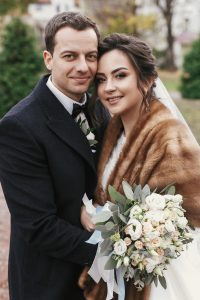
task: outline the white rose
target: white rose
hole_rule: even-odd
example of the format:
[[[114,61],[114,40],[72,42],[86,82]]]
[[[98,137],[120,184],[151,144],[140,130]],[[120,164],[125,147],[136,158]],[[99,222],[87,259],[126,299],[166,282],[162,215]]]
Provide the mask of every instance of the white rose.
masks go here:
[[[125,240],[126,245],[129,246],[132,242],[132,241],[129,237],[125,237],[124,242]]]
[[[183,202],[183,198],[182,195],[178,194],[176,195],[164,195],[164,196],[167,202],[168,201],[172,201],[178,203],[182,203]]]
[[[123,260],[124,267],[125,266],[129,266],[130,258],[127,256],[125,256]]]
[[[165,223],[165,225],[164,225],[167,231],[170,232],[175,232],[175,228],[171,220],[167,220]]]
[[[114,243],[114,252],[116,255],[120,255],[120,256],[124,254],[126,252],[127,248],[127,246],[125,242],[123,241],[125,240],[120,239],[120,240]]]
[[[138,220],[134,219],[130,219],[127,224],[127,227],[125,229],[125,233],[130,236],[132,240],[136,240],[139,239],[142,234],[142,226],[140,222]]]
[[[151,258],[146,258],[145,261],[146,269],[147,273],[152,273],[152,272],[158,263],[157,261]]]
[[[157,266],[154,271],[154,273],[160,276],[164,276],[163,275],[162,269],[158,266]]]
[[[184,217],[178,217],[177,220],[177,226],[182,229],[184,229],[186,226],[188,222],[186,218]]]
[[[156,230],[151,232],[150,232],[146,234],[145,233],[145,237],[146,237],[151,240],[159,237],[160,236],[160,232]]]
[[[150,210],[162,210],[164,209],[166,204],[164,196],[160,195],[156,193],[152,193],[152,194],[146,197],[145,201]]]
[[[151,223],[149,222],[144,222],[143,225],[143,231],[146,235],[147,234],[152,231],[153,231],[153,227]]]
[[[153,210],[146,212],[144,216],[144,220],[145,218],[148,221],[149,220],[153,222],[165,222],[165,215],[164,211],[156,210]]]
[[[139,205],[135,205],[135,207],[134,205],[130,211],[130,218],[134,217],[136,215],[141,213],[142,211],[141,207]]]
[[[90,131],[87,136],[87,139],[90,140],[94,140],[95,139],[95,135]]]
[[[177,216],[181,217],[184,216],[184,212],[180,209],[176,207],[172,208],[171,216],[172,214],[174,220],[175,218],[176,220]]]

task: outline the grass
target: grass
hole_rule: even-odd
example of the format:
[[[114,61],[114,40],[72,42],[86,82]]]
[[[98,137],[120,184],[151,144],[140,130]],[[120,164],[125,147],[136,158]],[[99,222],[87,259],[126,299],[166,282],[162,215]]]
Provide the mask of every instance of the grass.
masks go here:
[[[184,117],[192,131],[198,142],[200,145],[200,100],[193,100],[179,99],[175,101],[177,105]]]
[[[168,91],[178,91],[180,83],[180,72],[178,71],[174,72],[170,72],[162,70],[159,70],[158,73],[161,80],[162,80],[166,87]]]
[[[161,70],[158,73],[160,78],[163,82],[169,92],[172,92],[172,96],[175,91],[177,96],[173,99],[181,112],[192,131],[198,142],[200,145],[200,99],[198,100],[191,100],[183,99],[182,100],[181,95],[178,91],[179,86],[180,82],[180,72],[169,72]]]

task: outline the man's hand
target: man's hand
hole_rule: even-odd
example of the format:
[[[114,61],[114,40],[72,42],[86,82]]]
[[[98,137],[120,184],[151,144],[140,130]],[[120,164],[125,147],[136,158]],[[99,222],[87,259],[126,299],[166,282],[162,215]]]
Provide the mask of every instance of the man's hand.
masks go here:
[[[80,218],[82,226],[88,231],[90,232],[95,230],[95,226],[91,219],[90,215],[87,213],[85,205],[82,205],[81,210],[81,214]]]

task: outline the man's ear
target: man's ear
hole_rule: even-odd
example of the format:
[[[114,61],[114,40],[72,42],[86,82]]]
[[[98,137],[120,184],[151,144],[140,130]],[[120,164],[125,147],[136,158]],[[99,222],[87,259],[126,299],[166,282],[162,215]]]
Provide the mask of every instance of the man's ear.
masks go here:
[[[50,52],[46,50],[44,50],[43,55],[44,62],[46,66],[46,67],[50,72],[52,69],[52,56]]]

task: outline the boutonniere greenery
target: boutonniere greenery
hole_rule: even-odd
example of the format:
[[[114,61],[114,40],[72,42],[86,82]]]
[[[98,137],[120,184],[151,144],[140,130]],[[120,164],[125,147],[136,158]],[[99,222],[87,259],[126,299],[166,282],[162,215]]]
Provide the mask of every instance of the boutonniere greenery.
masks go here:
[[[95,138],[95,134],[94,133],[95,129],[94,128],[90,128],[88,123],[87,120],[88,119],[82,119],[80,116],[77,120],[77,124],[78,124],[85,135],[90,145],[91,148],[92,146],[93,150],[98,142]]]

